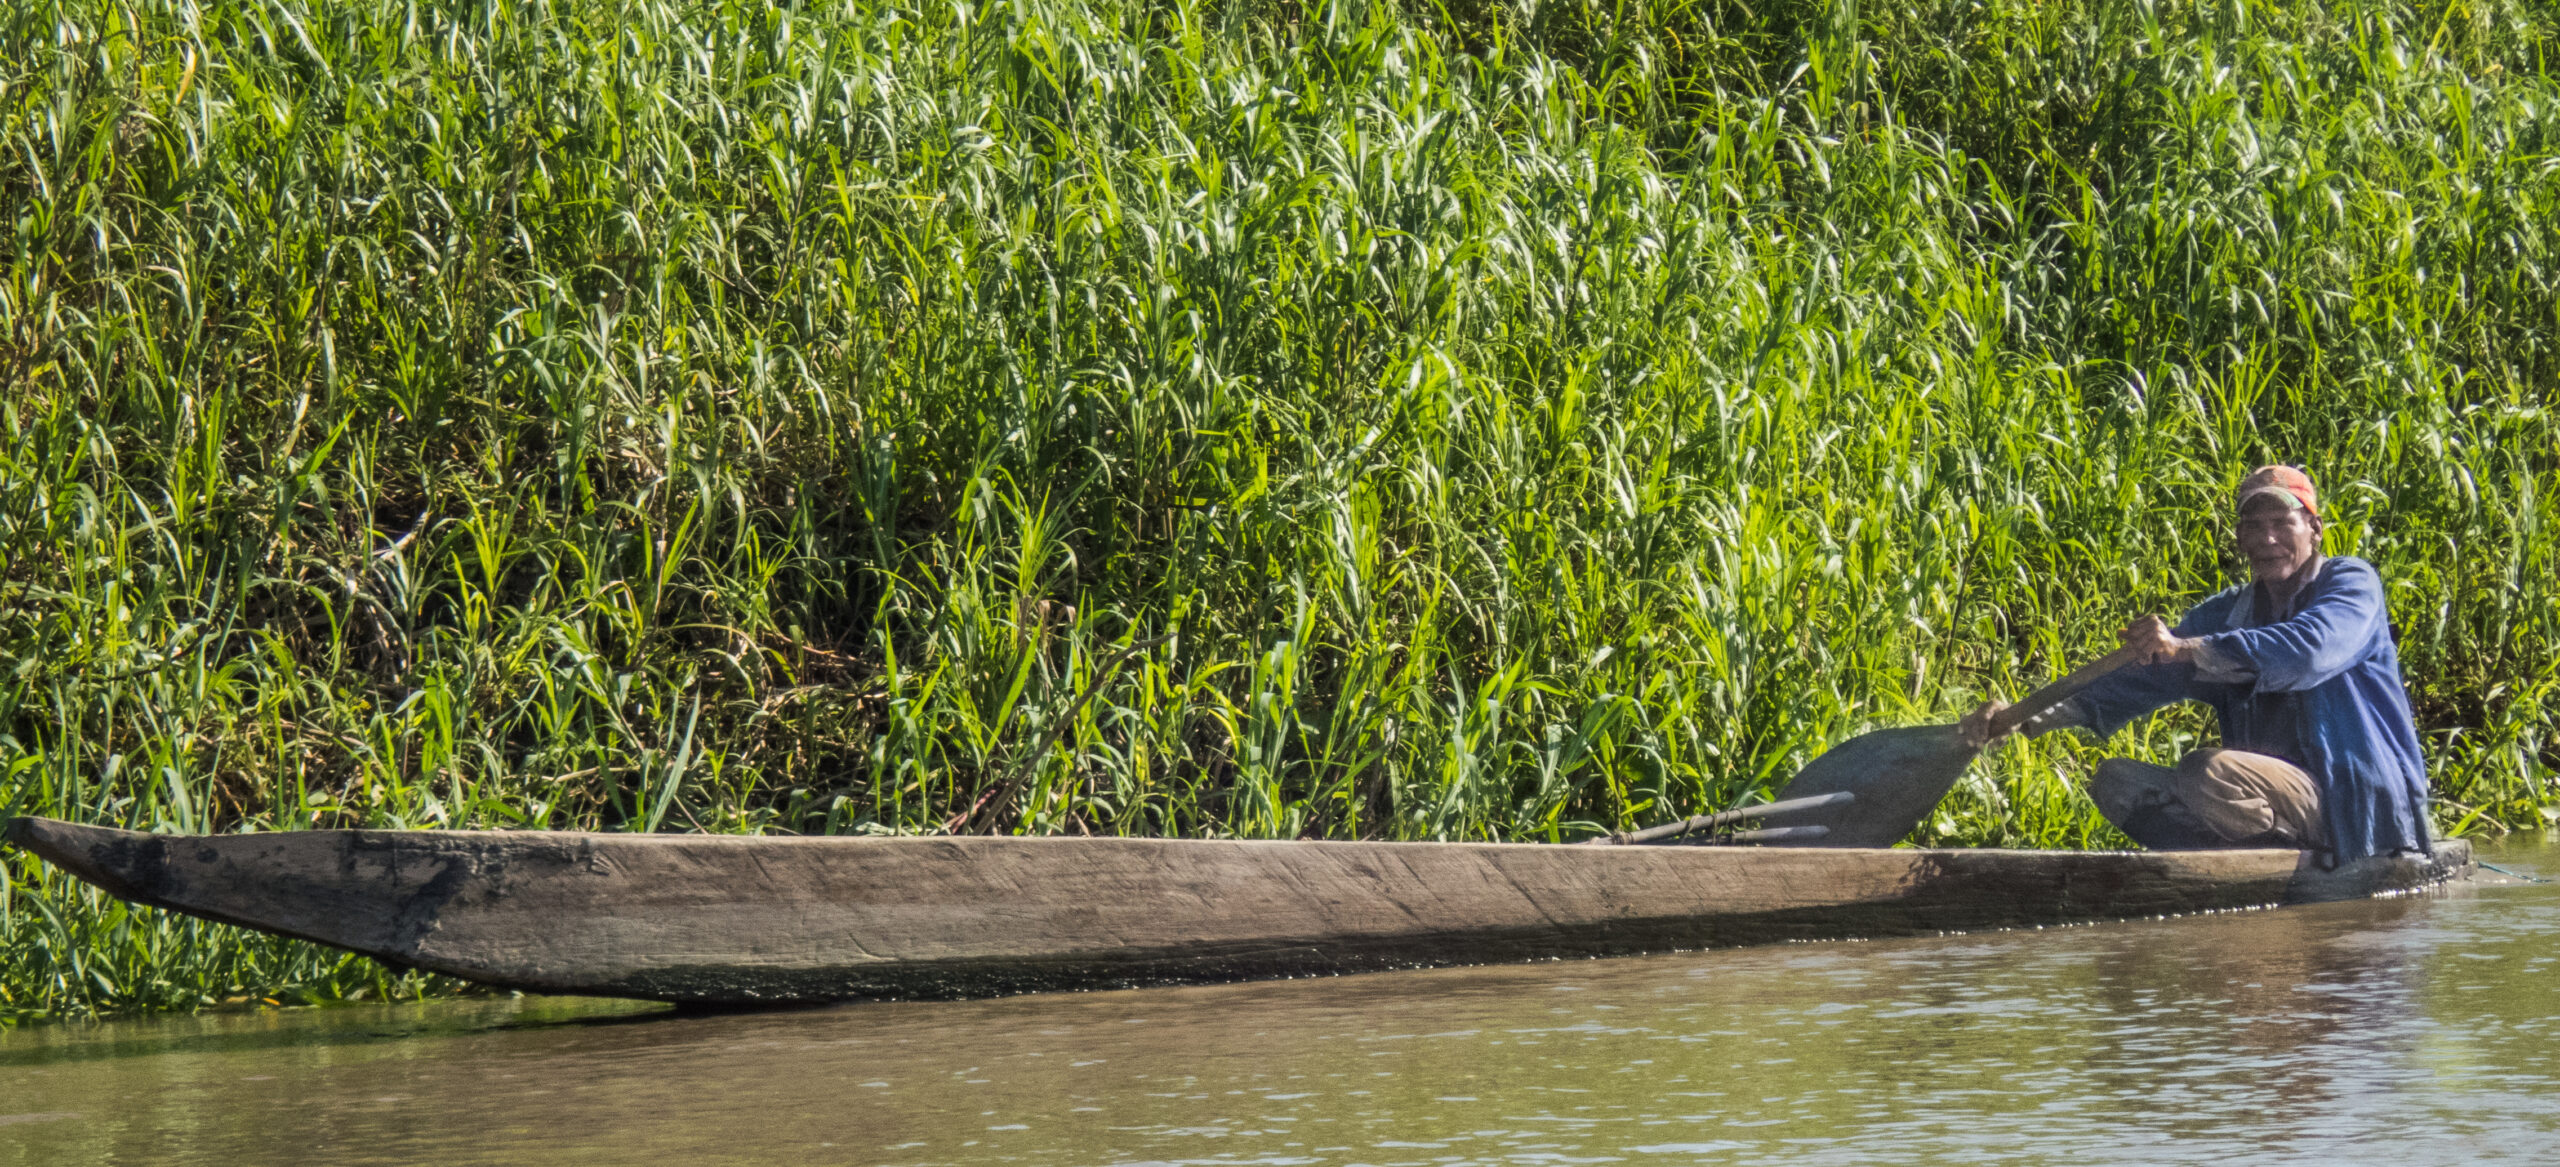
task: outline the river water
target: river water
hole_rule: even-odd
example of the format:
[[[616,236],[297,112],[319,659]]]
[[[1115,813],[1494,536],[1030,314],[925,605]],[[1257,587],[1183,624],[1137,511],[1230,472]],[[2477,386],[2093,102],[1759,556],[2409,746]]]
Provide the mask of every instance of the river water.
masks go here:
[[[0,1035],[0,1163],[976,1164],[1658,1164],[2560,1162],[2560,884],[2489,883],[2388,900],[2046,930],[1223,986],[695,1016],[632,1003],[514,998],[33,1027]],[[2500,866],[2560,877],[2560,846],[2487,849]]]

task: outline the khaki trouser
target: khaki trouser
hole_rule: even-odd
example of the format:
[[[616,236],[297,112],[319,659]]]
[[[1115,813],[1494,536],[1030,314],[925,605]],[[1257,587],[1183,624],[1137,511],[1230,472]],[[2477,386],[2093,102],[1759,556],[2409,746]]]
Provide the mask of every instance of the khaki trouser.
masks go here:
[[[2089,793],[2107,819],[2146,849],[2175,850],[2246,846],[2314,848],[2326,845],[2318,790],[2310,775],[2290,762],[2271,756],[2226,749],[2199,749],[2187,753],[2175,768],[2119,758],[2101,762],[2089,783]]]

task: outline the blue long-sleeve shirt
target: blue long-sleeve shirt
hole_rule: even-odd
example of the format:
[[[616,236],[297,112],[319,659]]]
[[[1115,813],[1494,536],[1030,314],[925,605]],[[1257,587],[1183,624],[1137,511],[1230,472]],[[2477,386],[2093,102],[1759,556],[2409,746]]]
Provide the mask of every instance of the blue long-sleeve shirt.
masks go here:
[[[2215,708],[2226,748],[2279,755],[2303,767],[2318,782],[2328,842],[2341,859],[2400,851],[2429,852],[2426,773],[2389,623],[2382,584],[2374,567],[2359,558],[2325,559],[2286,615],[2268,611],[2268,596],[2254,584],[2228,589],[2192,607],[2179,622],[2174,634],[2203,642],[2198,661],[2127,668],[2103,679],[2078,697],[2083,722],[2102,738],[2141,716],[2180,700],[2199,700]]]

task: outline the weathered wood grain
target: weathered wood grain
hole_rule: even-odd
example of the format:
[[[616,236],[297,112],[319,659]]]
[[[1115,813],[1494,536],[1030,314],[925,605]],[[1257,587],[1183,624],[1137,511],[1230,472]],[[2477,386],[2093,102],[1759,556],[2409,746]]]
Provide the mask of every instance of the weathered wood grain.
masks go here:
[[[731,1004],[877,998],[956,997],[1605,955],[1797,940],[1888,936],[2174,914],[2355,897],[2424,886],[2469,870],[2469,845],[2448,841],[2435,859],[2370,859],[2324,873],[2303,852],[2255,850],[2167,853],[1561,846],[1529,844],[1286,842],[1088,838],[787,838],[522,832],[317,831],[207,837],[153,835],[22,818],[6,839],[124,899],[354,950],[388,962],[516,989]]]

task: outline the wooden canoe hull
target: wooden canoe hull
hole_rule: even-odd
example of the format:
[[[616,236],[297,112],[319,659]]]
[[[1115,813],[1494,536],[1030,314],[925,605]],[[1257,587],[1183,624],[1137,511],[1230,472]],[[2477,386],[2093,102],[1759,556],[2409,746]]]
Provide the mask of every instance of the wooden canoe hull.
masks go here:
[[[12,824],[6,839],[123,899],[353,950],[384,961],[507,988],[726,1004],[963,997],[1639,953],[1798,940],[1880,937],[2167,915],[2361,897],[2419,888],[2469,872],[2469,844],[2449,840],[2434,859],[2376,857],[2327,871],[2295,851],[2071,852],[973,837],[791,838],[528,832],[318,831],[200,837],[151,835],[30,818]]]

